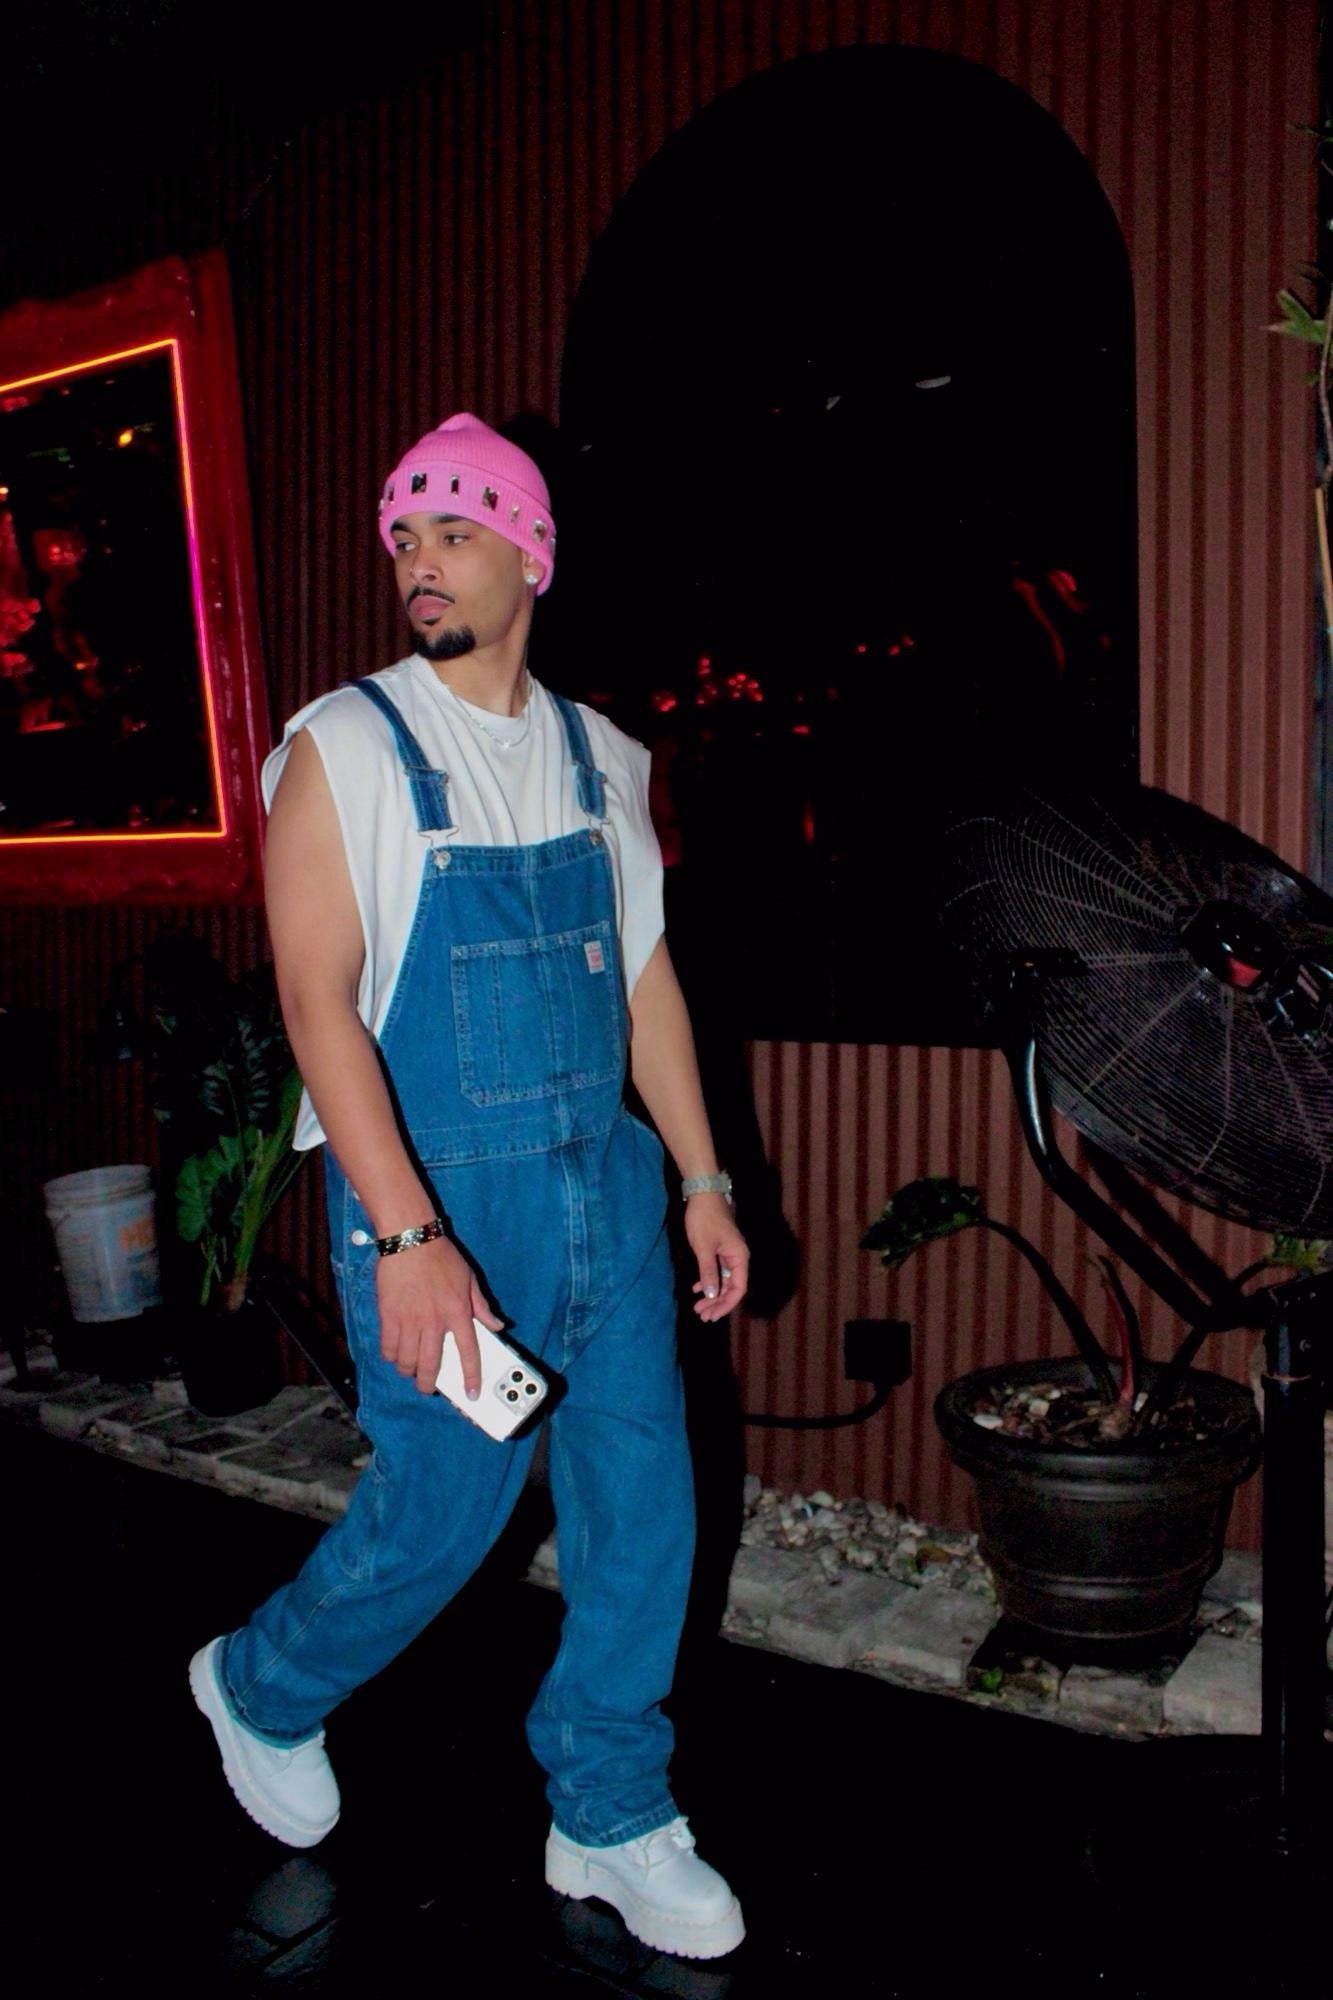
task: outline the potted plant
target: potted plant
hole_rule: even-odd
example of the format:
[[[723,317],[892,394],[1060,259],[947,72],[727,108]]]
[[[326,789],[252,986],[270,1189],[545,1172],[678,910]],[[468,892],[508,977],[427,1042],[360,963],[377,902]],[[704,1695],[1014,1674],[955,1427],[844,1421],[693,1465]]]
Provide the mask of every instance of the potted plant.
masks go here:
[[[281,1385],[283,1372],[276,1319],[256,1255],[263,1230],[306,1157],[291,1146],[302,1086],[282,1022],[271,965],[231,980],[200,941],[183,934],[158,939],[146,956],[153,1108],[162,1132],[172,1192],[177,1253],[170,1261],[177,1288],[181,1332],[177,1352],[190,1401],[208,1414],[227,1414],[269,1399]]]
[[[1113,1262],[1100,1257],[1113,1340],[1108,1350],[1046,1258],[1020,1231],[987,1215],[979,1191],[948,1177],[928,1177],[902,1187],[867,1229],[861,1243],[894,1269],[923,1245],[977,1226],[996,1232],[1027,1260],[1051,1298],[1077,1349],[1072,1357],[1012,1362],[976,1371],[947,1384],[936,1399],[935,1416],[951,1456],[976,1482],[982,1552],[993,1572],[1001,1605],[1022,1640],[1051,1657],[1113,1665],[1163,1655],[1183,1646],[1205,1582],[1219,1565],[1234,1490],[1258,1465],[1262,1443],[1254,1403],[1247,1387],[1190,1365],[1202,1331],[1192,1327],[1166,1365],[1144,1360],[1136,1311]],[[1244,1320],[1245,1287],[1270,1265],[1300,1265],[1303,1246],[1275,1238],[1271,1254],[1232,1279],[1237,1319]]]

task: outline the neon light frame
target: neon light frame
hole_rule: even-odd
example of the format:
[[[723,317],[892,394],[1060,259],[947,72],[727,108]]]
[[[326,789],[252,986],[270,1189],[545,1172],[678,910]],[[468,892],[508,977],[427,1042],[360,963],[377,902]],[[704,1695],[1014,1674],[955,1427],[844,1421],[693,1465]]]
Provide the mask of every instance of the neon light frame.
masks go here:
[[[258,771],[269,740],[267,700],[262,674],[246,460],[229,284],[224,253],[212,252],[190,261],[167,259],[97,292],[55,302],[27,301],[0,317],[0,395],[163,349],[170,352],[203,713],[206,723],[216,825],[205,829],[96,831],[0,836],[0,902],[252,903],[260,896],[262,811]]]

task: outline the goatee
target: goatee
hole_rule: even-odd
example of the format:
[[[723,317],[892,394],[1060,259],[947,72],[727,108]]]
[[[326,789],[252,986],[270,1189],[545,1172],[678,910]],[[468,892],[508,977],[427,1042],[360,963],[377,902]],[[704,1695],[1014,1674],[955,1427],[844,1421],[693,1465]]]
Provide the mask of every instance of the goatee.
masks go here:
[[[419,630],[415,634],[418,652],[429,661],[436,662],[448,661],[462,656],[475,649],[477,643],[474,630],[464,625],[445,629],[432,635]]]

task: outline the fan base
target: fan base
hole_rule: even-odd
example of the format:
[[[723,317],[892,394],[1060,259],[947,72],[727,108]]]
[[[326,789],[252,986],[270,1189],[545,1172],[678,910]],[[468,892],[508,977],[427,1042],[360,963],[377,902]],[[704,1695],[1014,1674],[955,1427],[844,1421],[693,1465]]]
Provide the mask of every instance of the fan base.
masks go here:
[[[1333,1769],[1333,1745],[1323,1743],[1304,1825],[1295,1830],[1281,1826],[1265,1747],[1259,1739],[1230,1739],[1231,1755],[1220,1754],[1221,1738],[1166,1741],[1144,1746],[1143,1757],[1153,1759],[1158,1779],[1152,1795],[1170,1810],[1146,1812],[1138,1786],[1094,1817],[1084,1836],[1085,1866],[1108,1911],[1144,1912],[1144,1896],[1177,1912],[1198,1911],[1201,1922],[1221,1922],[1231,1898],[1243,1905],[1247,1927],[1270,1932],[1271,1993],[1309,1994],[1319,1990],[1327,1969],[1329,1870],[1333,1855],[1327,1808]],[[1160,1782],[1165,1762],[1175,1765],[1170,1784]]]

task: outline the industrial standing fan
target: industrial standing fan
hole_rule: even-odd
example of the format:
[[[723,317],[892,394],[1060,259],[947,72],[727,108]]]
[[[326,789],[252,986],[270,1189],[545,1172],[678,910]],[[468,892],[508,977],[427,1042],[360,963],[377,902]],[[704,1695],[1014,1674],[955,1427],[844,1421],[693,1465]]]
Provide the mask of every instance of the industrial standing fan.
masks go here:
[[[969,806],[952,821],[946,841],[943,913],[946,930],[973,963],[1009,1061],[1027,1143],[1047,1183],[1193,1329],[1172,1367],[1183,1370],[1208,1333],[1257,1324],[1265,1333],[1262,1726],[1264,1843],[1274,1855],[1308,1857],[1320,1838],[1315,1798],[1324,1751],[1326,1682],[1323,1547],[1323,1421],[1333,1313],[1333,1272],[1322,1272],[1244,1295],[1161,1206],[1144,1180],[1234,1221],[1303,1238],[1333,1238],[1333,900],[1223,821],[1147,786],[1080,795],[1024,786],[994,804]],[[1063,1157],[1052,1136],[1051,1103],[1085,1136],[1102,1178],[1139,1227],[1127,1223]]]

